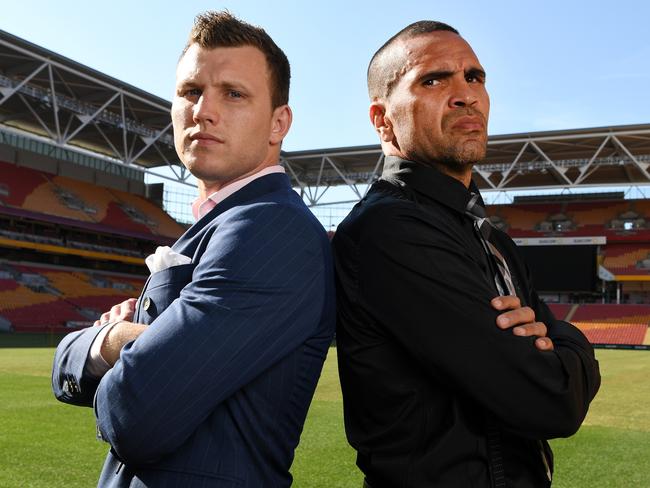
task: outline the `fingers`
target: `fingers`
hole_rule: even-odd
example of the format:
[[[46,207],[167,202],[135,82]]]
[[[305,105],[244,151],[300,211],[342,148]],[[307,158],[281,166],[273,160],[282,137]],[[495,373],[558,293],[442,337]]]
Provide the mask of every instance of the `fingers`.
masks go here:
[[[535,344],[536,348],[541,351],[550,351],[554,350],[554,345],[551,339],[547,337],[541,337],[537,339],[536,338]]]
[[[128,320],[132,318],[134,313],[136,299],[129,299],[121,303],[114,305],[111,309],[109,316],[109,321]]]
[[[497,317],[497,326],[502,329],[510,328],[518,325],[531,323],[535,321],[535,312],[529,307],[523,307],[505,312]]]
[[[125,320],[129,321],[133,318],[135,310],[135,305],[138,299],[131,298],[113,306],[109,312],[103,313],[98,321],[95,321],[94,325],[97,326],[108,322],[112,322],[120,320]]]
[[[512,333],[517,336],[523,337],[536,336],[535,345],[536,348],[541,351],[550,351],[554,350],[554,345],[552,341],[549,337],[545,337],[548,331],[546,325],[541,322],[532,322],[512,327]]]
[[[514,335],[522,337],[533,336],[537,336],[535,343],[536,348],[541,351],[550,351],[554,350],[554,345],[551,339],[546,336],[547,332],[547,328],[545,324],[541,322],[535,322],[535,312],[529,307],[521,307],[521,302],[517,296],[500,296],[491,300],[491,304],[496,310],[505,311],[497,317],[497,326],[503,330],[511,328]]]
[[[513,310],[521,307],[520,299],[516,296],[510,295],[508,296],[499,296],[491,300],[492,307],[498,310]]]
[[[513,327],[512,331],[514,335],[525,337],[526,336],[532,336],[545,337],[547,333],[547,328],[545,324],[541,322],[533,322]]]

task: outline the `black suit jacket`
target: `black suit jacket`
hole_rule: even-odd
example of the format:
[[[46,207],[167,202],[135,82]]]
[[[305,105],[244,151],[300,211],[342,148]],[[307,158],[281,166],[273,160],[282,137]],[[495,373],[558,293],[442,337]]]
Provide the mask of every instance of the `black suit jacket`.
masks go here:
[[[496,230],[494,237],[512,272],[521,301],[535,310],[537,320],[545,322],[555,345],[554,352],[540,352],[534,345],[534,337],[518,337],[495,326],[498,313],[489,303],[497,293],[485,253],[464,210],[471,194],[460,182],[429,167],[388,157],[382,177],[339,227],[333,241],[337,284],[337,341],[346,430],[349,441],[358,452],[357,463],[375,487],[486,487],[492,485],[488,459],[486,417],[496,418],[498,449],[503,459],[507,485],[518,488],[549,485],[539,446],[550,452],[544,439],[571,435],[578,429],[601,382],[592,348],[578,328],[556,319],[535,293],[529,272],[510,237]]]

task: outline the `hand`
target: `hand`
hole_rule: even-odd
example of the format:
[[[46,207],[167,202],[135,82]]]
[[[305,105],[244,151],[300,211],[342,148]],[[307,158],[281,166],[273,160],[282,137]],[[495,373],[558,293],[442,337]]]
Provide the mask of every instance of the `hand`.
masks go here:
[[[110,311],[102,314],[99,320],[94,321],[94,326],[99,326],[109,322],[113,322],[119,320],[124,320],[129,321],[133,318],[135,310],[135,305],[138,299],[130,298],[112,307]]]
[[[515,296],[501,296],[493,299],[491,303],[496,310],[503,311],[497,318],[497,326],[503,330],[511,328],[514,335],[525,337],[526,336],[536,336],[535,345],[540,351],[550,351],[554,349],[553,341],[546,336],[547,332],[547,328],[544,323],[535,321],[535,312],[529,307],[522,307],[519,298]]]

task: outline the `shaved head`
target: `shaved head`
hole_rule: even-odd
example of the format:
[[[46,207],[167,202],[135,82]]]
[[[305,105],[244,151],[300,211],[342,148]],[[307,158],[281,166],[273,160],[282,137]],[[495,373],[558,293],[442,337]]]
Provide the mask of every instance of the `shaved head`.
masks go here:
[[[401,30],[380,47],[370,61],[367,73],[367,79],[368,91],[371,101],[386,98],[408,68],[403,53],[393,48],[402,40],[406,40],[421,35],[438,31],[448,31],[458,35],[458,31],[445,23],[425,20],[413,23]]]

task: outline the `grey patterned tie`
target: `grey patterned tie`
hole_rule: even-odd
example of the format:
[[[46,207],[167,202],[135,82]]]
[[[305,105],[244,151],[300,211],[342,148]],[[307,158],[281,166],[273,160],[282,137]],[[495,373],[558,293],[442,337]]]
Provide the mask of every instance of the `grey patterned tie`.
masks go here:
[[[490,239],[492,228],[492,224],[486,215],[485,210],[478,202],[479,195],[471,192],[471,197],[465,209],[465,214],[472,218],[476,230],[488,258],[492,256],[496,266],[494,279],[499,295],[517,295],[509,268],[503,256]],[[487,441],[490,454],[492,476],[495,488],[501,488],[506,486],[501,448],[500,432],[497,421],[492,415],[488,414],[487,419]],[[549,481],[553,480],[541,441],[538,441],[542,460]]]
[[[496,270],[494,279],[499,295],[516,295],[516,290],[513,283],[511,273],[503,256],[490,240],[492,229],[492,224],[486,215],[485,210],[478,202],[479,195],[475,193],[471,193],[471,197],[465,209],[465,214],[472,218],[475,228],[486,253],[488,257],[492,256],[496,265]]]
[[[488,258],[496,264],[495,269],[494,281],[499,295],[516,295],[510,272],[506,262],[502,255],[490,241],[492,225],[487,217],[484,209],[478,202],[479,195],[471,192],[471,196],[464,213],[473,220],[474,227]],[[494,488],[505,488],[506,486],[501,444],[501,435],[496,418],[491,413],[486,413],[486,426],[487,444],[490,463],[490,470]]]

